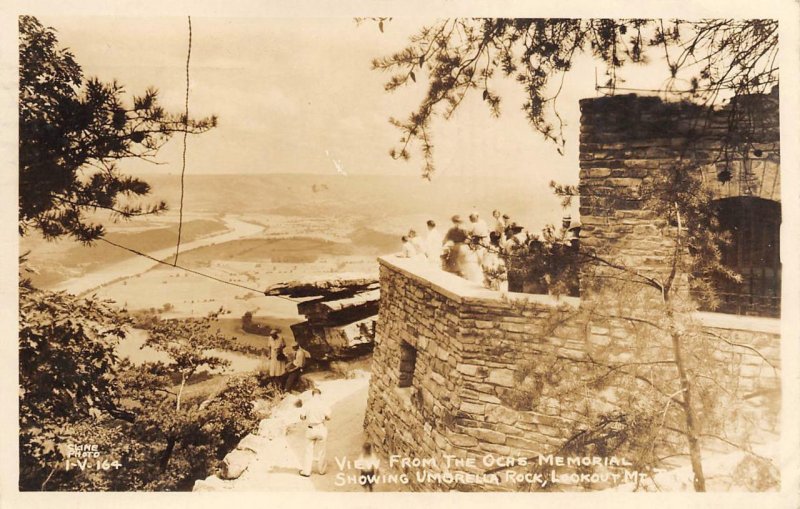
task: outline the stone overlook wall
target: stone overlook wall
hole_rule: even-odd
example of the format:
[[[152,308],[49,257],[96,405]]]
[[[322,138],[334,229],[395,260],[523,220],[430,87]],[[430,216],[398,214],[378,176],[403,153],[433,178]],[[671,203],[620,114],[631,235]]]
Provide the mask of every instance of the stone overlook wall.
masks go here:
[[[554,329],[549,322],[558,306],[573,308],[581,304],[577,298],[495,292],[433,268],[424,262],[391,256],[380,258],[381,301],[365,422],[366,435],[383,457],[432,458],[436,464],[428,466],[431,471],[479,475],[491,469],[485,462],[502,457],[530,457],[553,452],[583,415],[577,405],[565,398],[547,398],[537,403],[535,411],[520,404],[518,364],[520,360],[531,359],[535,351],[575,357],[628,336],[630,324],[617,324],[610,327],[591,327],[588,337],[578,324],[566,323]],[[747,317],[733,323],[712,314],[701,314],[708,328],[735,341],[757,347],[774,366],[779,366],[779,333],[774,320]],[[720,353],[740,375],[737,390],[742,394],[754,394],[779,387],[779,375],[758,355],[750,350],[732,349]],[[412,486],[419,490],[516,490],[513,484],[450,483],[417,483],[412,468],[409,473]],[[412,381],[409,387],[401,387],[410,347],[415,353]],[[475,462],[473,466],[448,464],[446,456]],[[775,421],[764,426],[775,427]]]
[[[515,369],[519,360],[528,356],[533,348],[580,352],[582,341],[552,336],[544,346],[537,338],[543,330],[543,322],[557,305],[576,306],[577,299],[565,297],[559,300],[543,295],[508,294],[507,298],[456,276],[433,268],[421,261],[390,257],[380,258],[381,300],[365,426],[368,436],[381,454],[413,458],[435,458],[436,464],[431,471],[479,474],[489,469],[484,463],[486,457],[529,457],[558,444],[564,422],[576,416],[565,402],[549,401],[544,412],[516,411]],[[412,386],[401,389],[401,362],[409,346],[416,350]],[[477,465],[446,468],[446,454],[461,459],[472,458]],[[453,483],[449,488],[464,490],[481,489],[477,485]],[[429,483],[417,489],[437,489]]]

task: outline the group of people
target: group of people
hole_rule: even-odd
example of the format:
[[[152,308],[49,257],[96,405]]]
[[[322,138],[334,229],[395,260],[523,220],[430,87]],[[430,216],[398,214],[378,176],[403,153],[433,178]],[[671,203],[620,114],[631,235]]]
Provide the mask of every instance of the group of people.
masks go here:
[[[507,214],[494,210],[489,224],[476,212],[470,213],[466,222],[460,215],[455,215],[451,218],[452,226],[442,235],[433,220],[427,220],[427,236],[420,238],[412,228],[402,239],[402,257],[424,259],[435,266],[479,284],[487,284],[487,275],[499,275],[500,281],[506,270],[504,259],[518,249],[524,246],[533,238]],[[580,228],[579,224],[573,223],[570,216],[565,216],[562,222],[561,236],[568,241],[575,239]],[[507,282],[501,282],[497,289],[507,289]]]
[[[273,329],[270,333],[268,344],[269,357],[267,369],[269,377],[286,392],[292,391],[296,386],[306,366],[310,357],[309,352],[302,348],[295,342],[289,346],[277,330]]]

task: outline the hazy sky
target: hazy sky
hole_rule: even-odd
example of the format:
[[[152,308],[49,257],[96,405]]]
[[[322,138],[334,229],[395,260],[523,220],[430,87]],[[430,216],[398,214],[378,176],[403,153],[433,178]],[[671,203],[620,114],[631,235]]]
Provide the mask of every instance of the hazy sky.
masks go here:
[[[295,19],[218,19],[193,17],[190,108],[191,116],[219,115],[219,127],[203,135],[189,138],[187,173],[270,173],[275,172],[334,173],[336,169],[327,154],[341,161],[348,173],[406,174],[417,178],[421,164],[418,152],[412,150],[411,162],[393,161],[387,154],[401,134],[387,122],[390,116],[405,117],[419,102],[425,91],[423,84],[389,94],[382,88],[389,75],[369,69],[372,58],[400,51],[410,36],[431,19],[393,19],[382,34],[373,22],[357,26],[351,18]],[[603,67],[584,57],[567,78],[558,106],[566,123],[567,149],[564,157],[528,125],[521,110],[522,92],[512,79],[496,86],[503,98],[502,118],[492,119],[478,92],[462,104],[461,109],[449,122],[437,118],[433,131],[439,175],[464,175],[493,174],[540,179],[544,187],[552,178],[565,183],[577,182],[578,99],[595,96],[595,72],[602,78]],[[42,22],[57,29],[60,43],[72,50],[87,76],[119,80],[131,92],[140,93],[151,84],[160,90],[162,103],[172,111],[183,111],[187,26],[186,18],[39,17]],[[134,162],[122,163],[126,171],[160,171],[176,173],[180,168],[180,141],[177,136],[160,153],[161,168]],[[663,67],[657,70],[627,69],[637,86],[660,86],[663,82]]]

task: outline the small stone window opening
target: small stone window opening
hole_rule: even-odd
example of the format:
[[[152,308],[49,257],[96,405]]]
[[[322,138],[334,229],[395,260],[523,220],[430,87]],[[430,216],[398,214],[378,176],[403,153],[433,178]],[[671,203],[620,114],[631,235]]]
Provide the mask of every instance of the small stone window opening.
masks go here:
[[[411,387],[413,380],[416,362],[417,351],[413,346],[402,340],[400,351],[399,381],[398,386],[401,388]]]

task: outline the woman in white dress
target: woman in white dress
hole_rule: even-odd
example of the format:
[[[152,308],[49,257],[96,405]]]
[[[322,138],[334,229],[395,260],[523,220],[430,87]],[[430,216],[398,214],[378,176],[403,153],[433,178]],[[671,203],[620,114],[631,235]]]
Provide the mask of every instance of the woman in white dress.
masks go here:
[[[286,371],[286,356],[284,352],[286,345],[282,337],[279,335],[277,330],[273,330],[268,341],[268,347],[270,356],[268,368],[270,377],[280,377],[284,375]]]
[[[446,254],[444,268],[446,271],[454,273],[466,279],[477,283],[482,284],[483,280],[483,272],[480,265],[477,251],[468,244],[470,240],[470,236],[459,215],[457,215],[452,218],[453,225],[450,230],[446,233],[444,240],[444,247]]]
[[[425,248],[423,244],[422,239],[418,237],[415,230],[411,229],[407,234],[407,238],[410,243],[413,246],[414,252],[413,258],[421,258],[425,257]]]
[[[480,261],[482,247],[477,244],[464,244],[461,251],[462,256],[459,258],[460,264],[460,272],[464,278],[472,282],[477,283],[482,285],[484,280],[484,276]]]
[[[425,240],[425,255],[429,263],[438,268],[442,268],[442,249],[443,237],[437,228],[436,223],[432,220],[428,220],[427,223],[428,233]]]

